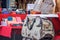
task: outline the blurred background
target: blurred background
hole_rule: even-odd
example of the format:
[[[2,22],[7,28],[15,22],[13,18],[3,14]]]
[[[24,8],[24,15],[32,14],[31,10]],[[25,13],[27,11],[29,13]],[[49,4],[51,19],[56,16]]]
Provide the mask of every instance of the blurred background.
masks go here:
[[[15,7],[13,8],[25,9],[27,8],[27,4],[34,4],[35,0],[0,0],[0,7],[5,8],[12,8]]]

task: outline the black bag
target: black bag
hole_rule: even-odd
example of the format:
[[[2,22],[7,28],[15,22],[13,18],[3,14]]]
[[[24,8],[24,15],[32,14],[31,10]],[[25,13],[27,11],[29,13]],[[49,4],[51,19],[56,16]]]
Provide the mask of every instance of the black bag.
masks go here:
[[[50,34],[47,34],[42,38],[39,40],[52,40],[53,36]]]

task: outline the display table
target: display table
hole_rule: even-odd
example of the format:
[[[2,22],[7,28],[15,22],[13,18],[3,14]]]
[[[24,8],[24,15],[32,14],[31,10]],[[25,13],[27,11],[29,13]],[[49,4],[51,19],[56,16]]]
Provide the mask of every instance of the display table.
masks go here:
[[[20,29],[21,30],[23,28],[21,27],[11,27],[3,26],[1,27],[0,28],[0,35],[3,36],[11,38],[12,29]],[[20,32],[21,32],[22,31],[20,31]]]
[[[10,16],[14,17],[18,17],[17,16],[21,18],[23,20],[24,20],[27,14],[0,14],[0,21],[1,19],[2,18],[6,18]]]
[[[11,38],[12,30],[13,29],[20,30],[21,33],[22,26],[17,27],[7,26],[0,26],[0,35],[6,37]],[[14,17],[18,17],[17,16],[21,18],[21,20],[24,20],[25,19],[27,14],[0,14],[0,23],[2,19],[2,18],[6,18],[10,16]],[[18,32],[17,31],[17,33],[18,33]]]

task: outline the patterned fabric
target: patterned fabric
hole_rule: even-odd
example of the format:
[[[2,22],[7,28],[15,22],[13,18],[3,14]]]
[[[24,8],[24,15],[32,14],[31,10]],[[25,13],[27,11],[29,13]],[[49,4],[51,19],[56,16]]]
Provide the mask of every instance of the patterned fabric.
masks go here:
[[[43,37],[47,34],[52,34],[50,35],[54,36],[54,31],[52,22],[48,19],[44,19],[46,18],[42,19],[42,24],[43,22],[42,26],[41,37]]]
[[[22,30],[22,35],[23,37],[34,38],[38,40],[43,37],[47,34],[52,34],[50,35],[54,36],[54,31],[52,22],[46,18],[42,18],[39,16],[27,16],[26,20],[24,22]]]
[[[39,1],[38,0],[35,2],[35,6],[34,9],[32,10],[37,11],[42,13],[53,13],[53,8],[54,8],[55,4],[53,0],[43,0],[41,1],[41,0],[39,0]],[[37,3],[40,2],[40,4]],[[37,1],[38,1],[38,2]]]
[[[25,21],[23,25],[22,32],[22,36],[30,38],[34,38],[33,37],[37,39],[40,39],[40,36],[41,24],[42,21],[41,21],[40,17],[33,17],[35,16],[31,17],[33,16],[28,16]],[[38,21],[37,22],[37,20],[38,20]]]

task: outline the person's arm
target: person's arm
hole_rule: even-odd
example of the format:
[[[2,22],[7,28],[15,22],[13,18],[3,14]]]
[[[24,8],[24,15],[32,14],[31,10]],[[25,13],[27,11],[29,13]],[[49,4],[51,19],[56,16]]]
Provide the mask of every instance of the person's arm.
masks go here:
[[[53,13],[55,13],[56,6],[56,2],[57,1],[53,0],[54,7],[53,8]]]

